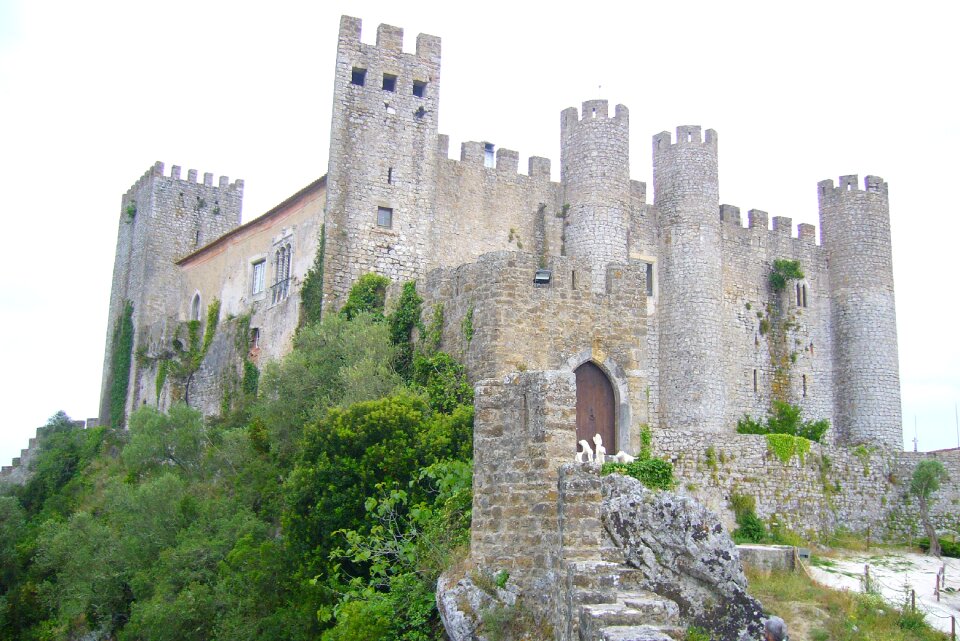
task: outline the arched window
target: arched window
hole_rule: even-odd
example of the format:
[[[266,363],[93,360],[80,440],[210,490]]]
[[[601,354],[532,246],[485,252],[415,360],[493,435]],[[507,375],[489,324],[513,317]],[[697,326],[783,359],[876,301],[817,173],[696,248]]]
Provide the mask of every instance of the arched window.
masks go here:
[[[276,303],[286,298],[289,291],[289,283],[292,252],[291,244],[287,243],[279,248],[275,253],[275,279],[273,289],[273,303]]]
[[[201,320],[201,301],[199,292],[197,292],[193,298],[191,306],[190,320],[199,321]]]

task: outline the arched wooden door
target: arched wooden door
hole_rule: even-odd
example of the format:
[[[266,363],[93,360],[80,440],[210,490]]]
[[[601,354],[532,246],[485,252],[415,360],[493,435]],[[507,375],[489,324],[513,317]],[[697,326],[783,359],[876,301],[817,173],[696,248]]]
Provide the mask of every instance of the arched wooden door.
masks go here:
[[[612,384],[604,372],[592,362],[586,362],[575,370],[576,381],[577,411],[576,434],[577,441],[586,440],[594,448],[593,436],[600,433],[604,448],[611,455],[617,452],[617,445],[615,435],[615,398]]]

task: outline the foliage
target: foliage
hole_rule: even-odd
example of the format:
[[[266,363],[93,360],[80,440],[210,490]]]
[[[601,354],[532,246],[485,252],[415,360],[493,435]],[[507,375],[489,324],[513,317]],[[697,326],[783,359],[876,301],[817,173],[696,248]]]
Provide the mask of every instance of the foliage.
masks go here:
[[[802,631],[808,630],[810,639],[835,639],[845,641],[941,641],[946,637],[908,612],[885,602],[875,595],[830,589],[816,584],[803,573],[753,572],[747,571],[751,594],[761,601],[768,613],[774,613],[784,618],[791,633],[789,638],[804,638]]]
[[[438,350],[441,344],[444,321],[444,308],[442,303],[438,303],[434,305],[431,319],[424,332],[422,342],[422,350],[427,353],[432,353]]]
[[[781,462],[785,464],[795,455],[799,458],[801,463],[803,463],[806,455],[810,450],[810,445],[811,441],[805,438],[788,434],[776,433],[768,433],[766,435],[768,450],[774,453]]]
[[[730,506],[733,510],[738,528],[731,534],[736,543],[762,543],[768,538],[766,528],[755,512],[756,499],[752,496],[745,495],[735,492],[730,495]]]
[[[352,286],[346,302],[339,313],[349,320],[363,313],[368,313],[379,319],[383,318],[386,294],[390,282],[389,278],[373,273],[368,273],[361,276]]]
[[[321,224],[317,251],[313,264],[306,274],[301,289],[300,326],[319,322],[322,317],[325,248],[325,225]]]
[[[941,549],[941,555],[944,556],[954,558],[960,558],[960,545],[957,541],[939,537],[939,542]],[[917,540],[918,546],[925,552],[929,550],[930,546],[930,539],[926,537]]]
[[[474,327],[473,323],[474,313],[474,307],[471,303],[461,322],[461,327],[464,339],[467,344],[471,343],[474,333]]]
[[[457,406],[473,404],[473,390],[468,381],[463,366],[447,353],[443,352],[436,352],[429,356],[421,352],[417,352],[414,356],[413,365],[413,381],[425,391],[431,405],[435,410],[443,412],[452,412]]]
[[[133,315],[133,304],[129,301],[125,301],[120,315],[115,326],[112,343],[111,357],[110,412],[109,417],[112,424],[116,427],[122,427],[125,423],[125,407],[129,384],[132,360],[134,336]]]
[[[604,463],[601,469],[601,474],[619,473],[628,475],[638,480],[647,487],[653,489],[669,489],[674,486],[673,467],[670,462],[657,458],[639,459],[629,463]]]
[[[829,428],[829,421],[825,419],[814,421],[804,421],[801,417],[801,410],[798,406],[774,399],[771,412],[768,416],[765,423],[760,423],[747,414],[737,422],[737,432],[743,434],[787,434],[804,438],[811,441],[820,442],[823,436]]]
[[[403,286],[396,308],[388,318],[391,340],[397,349],[395,361],[395,369],[403,379],[409,381],[413,375],[414,348],[413,341],[413,334],[415,329],[422,329],[422,324],[420,319],[422,311],[422,298],[417,294],[415,281],[407,281]]]
[[[687,641],[712,641],[708,631],[702,628],[696,626],[692,626],[686,629],[684,640]]]
[[[768,278],[769,283],[771,287],[776,293],[784,290],[788,281],[803,279],[804,275],[799,261],[784,259],[776,259]]]
[[[155,384],[155,391],[158,404],[165,384],[169,366],[169,360],[165,359],[161,359],[157,364],[157,368]]]
[[[913,495],[927,499],[940,489],[941,483],[947,481],[948,477],[945,469],[943,465],[940,461],[933,459],[927,459],[919,462],[914,470],[910,485],[910,491]]]
[[[241,389],[244,395],[251,397],[256,397],[259,384],[260,371],[254,363],[248,359],[244,359],[243,364],[243,376],[241,384]]]
[[[652,457],[652,433],[649,425],[643,423],[640,427],[639,435],[640,437],[640,450],[638,458],[645,459]]]

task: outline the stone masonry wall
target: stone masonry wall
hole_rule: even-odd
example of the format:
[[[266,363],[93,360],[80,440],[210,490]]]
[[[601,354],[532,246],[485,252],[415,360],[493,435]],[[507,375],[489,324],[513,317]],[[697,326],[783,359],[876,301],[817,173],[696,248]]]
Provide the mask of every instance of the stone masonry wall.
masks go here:
[[[614,386],[617,404],[618,444],[608,447],[612,453],[619,449],[635,452],[639,446],[637,426],[647,420],[649,376],[643,365],[651,360],[645,355],[645,264],[611,265],[606,272],[606,292],[597,294],[590,290],[592,279],[590,267],[581,261],[560,257],[549,257],[547,265],[553,272],[549,285],[534,285],[533,280],[539,258],[529,253],[499,252],[482,256],[478,261],[452,269],[436,269],[417,285],[424,300],[423,322],[429,326],[435,305],[442,304],[444,322],[441,349],[463,358],[470,380],[498,377],[515,370],[562,370],[570,372],[589,359],[605,370]],[[464,329],[468,317],[473,336],[468,341]]]
[[[882,448],[859,448],[814,444],[802,462],[796,455],[785,464],[770,451],[765,436],[730,434],[721,438],[709,433],[660,429],[653,432],[653,452],[672,462],[679,489],[692,495],[725,518],[728,529],[736,528],[729,504],[731,493],[753,496],[756,500],[756,513],[761,518],[806,535],[829,534],[842,527],[861,534],[869,530],[873,539],[901,540],[921,535],[915,508],[907,494],[914,467],[919,460],[930,455],[888,451]],[[947,469],[950,479],[935,497],[931,513],[942,532],[957,532],[960,524],[960,454],[951,456],[937,455]]]
[[[767,212],[755,210],[748,211],[748,227],[742,227],[739,208],[724,204],[721,208],[723,243],[723,344],[721,354],[728,398],[724,427],[731,430],[745,413],[759,419],[767,415],[773,398],[777,397],[801,407],[805,419],[833,419],[832,333],[830,311],[830,287],[825,252],[816,243],[814,226],[800,224],[797,238],[791,235],[791,219],[783,217],[773,217],[773,229],[769,229]],[[805,279],[788,283],[786,290],[778,294],[772,291],[768,280],[776,259],[799,260]]]

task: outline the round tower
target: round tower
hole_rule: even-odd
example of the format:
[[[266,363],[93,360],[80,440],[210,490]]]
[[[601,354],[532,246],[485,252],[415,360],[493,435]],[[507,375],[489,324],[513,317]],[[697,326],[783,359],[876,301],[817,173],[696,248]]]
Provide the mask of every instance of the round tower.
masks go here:
[[[887,184],[880,177],[866,176],[863,191],[857,186],[858,176],[840,176],[838,187],[830,179],[818,183],[822,244],[827,252],[831,293],[831,319],[834,331],[833,354],[836,381],[834,423],[840,438],[852,444],[867,443],[895,450],[902,450],[902,422],[888,194]]]
[[[677,127],[677,140],[673,143],[667,131],[653,137],[653,164],[655,203],[659,217],[658,250],[660,269],[658,317],[659,321],[660,412],[662,426],[673,429],[722,430],[725,398],[721,360],[721,326],[722,284],[721,257],[721,223],[719,209],[717,134],[708,128],[702,141],[700,126]]]
[[[561,180],[564,187],[564,201],[569,207],[567,211],[565,241],[567,255],[588,261],[592,267],[592,290],[600,292],[605,290],[606,265],[612,262],[624,264],[628,261],[628,233],[629,217],[627,205],[630,192],[629,167],[629,112],[625,106],[617,104],[613,118],[608,115],[608,101],[594,100],[582,103],[582,119],[572,106],[561,113]]]

